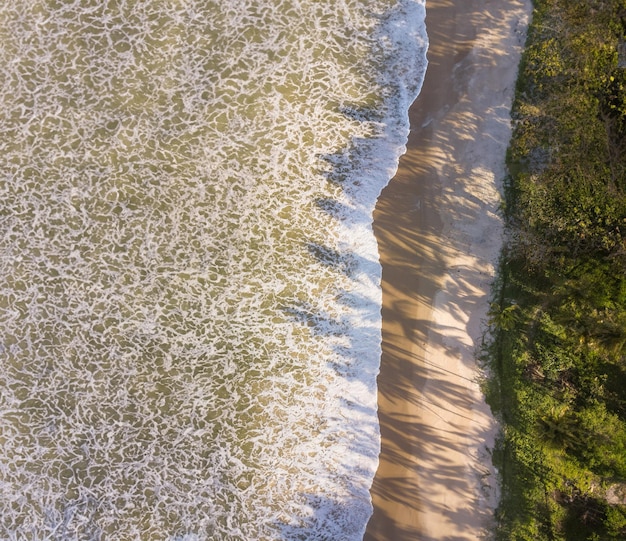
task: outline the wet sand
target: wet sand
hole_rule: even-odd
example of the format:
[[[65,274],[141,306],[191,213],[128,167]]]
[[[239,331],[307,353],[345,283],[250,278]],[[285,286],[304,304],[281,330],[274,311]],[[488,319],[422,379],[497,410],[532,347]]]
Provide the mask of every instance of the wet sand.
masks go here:
[[[490,289],[501,244],[502,224],[498,211],[506,148],[510,135],[510,108],[530,7],[530,0],[427,0],[427,29],[430,41],[428,68],[422,91],[410,110],[411,130],[405,156],[401,159],[397,175],[380,196],[373,220],[383,269],[383,353],[379,378],[379,413],[382,441],[380,463],[371,491],[375,511],[365,533],[365,541],[441,540],[468,541],[488,537],[497,500],[497,482],[490,455],[498,428],[480,390],[476,354],[482,340]]]

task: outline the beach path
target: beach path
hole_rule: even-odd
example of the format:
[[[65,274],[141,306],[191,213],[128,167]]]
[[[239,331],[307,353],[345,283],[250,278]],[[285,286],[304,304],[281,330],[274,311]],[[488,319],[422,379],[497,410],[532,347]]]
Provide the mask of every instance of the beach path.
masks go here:
[[[502,223],[499,213],[501,182],[505,175],[505,153],[510,134],[510,111],[520,54],[531,8],[529,0],[427,0],[426,26],[430,42],[428,55],[429,63],[422,91],[410,111],[411,128],[406,154],[402,157],[397,174],[380,196],[373,220],[383,269],[383,348],[378,395],[382,445],[379,466],[371,491],[375,511],[366,529],[364,541],[466,541],[484,539],[490,530],[497,498],[497,484],[490,455],[498,429],[480,389],[476,355],[481,343],[494,273],[502,239]]]

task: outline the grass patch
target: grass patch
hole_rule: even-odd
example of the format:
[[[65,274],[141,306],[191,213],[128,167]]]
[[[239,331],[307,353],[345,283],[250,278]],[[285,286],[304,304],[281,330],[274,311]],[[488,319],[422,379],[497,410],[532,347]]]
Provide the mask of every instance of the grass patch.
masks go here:
[[[490,315],[492,338],[487,353],[494,377],[488,386],[488,400],[502,420],[502,434],[495,457],[501,475],[503,495],[498,511],[497,540],[593,540],[626,539],[626,502],[610,496],[626,479],[626,70],[618,67],[618,47],[626,28],[626,0],[537,0],[521,64],[513,110],[514,131],[508,154],[509,177],[506,184],[505,214],[509,239],[503,252]]]

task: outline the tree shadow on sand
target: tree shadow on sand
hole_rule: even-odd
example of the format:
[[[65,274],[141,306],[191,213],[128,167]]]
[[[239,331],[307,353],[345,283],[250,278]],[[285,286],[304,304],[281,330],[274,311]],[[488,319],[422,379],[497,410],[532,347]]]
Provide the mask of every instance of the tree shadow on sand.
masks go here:
[[[482,3],[477,6],[452,0],[434,0],[428,6],[427,27],[431,43],[428,70],[421,94],[411,111],[410,151],[402,158],[398,173],[378,200],[374,228],[379,243],[383,273],[383,353],[378,385],[382,445],[379,469],[371,490],[375,509],[365,537],[366,541],[397,541],[407,539],[474,539],[483,534],[476,531],[476,523],[490,524],[493,511],[480,504],[492,488],[486,484],[491,459],[484,447],[491,429],[468,425],[472,418],[486,414],[476,404],[475,355],[480,343],[468,343],[468,337],[482,337],[492,270],[487,254],[499,241],[499,200],[472,179],[481,174],[493,175],[499,183],[499,162],[503,161],[510,127],[510,107],[504,89],[482,109],[474,98],[485,89],[476,88],[475,67],[511,65],[507,47],[495,39],[493,49],[476,49],[475,40],[478,34],[508,37],[511,30],[501,25],[518,24],[504,12],[508,4]],[[466,535],[433,534],[433,524],[422,525],[425,515]],[[463,370],[456,373],[432,357],[432,344],[436,345],[438,356],[458,360]],[[435,302],[446,323],[432,323],[431,308]],[[463,235],[480,221],[483,238],[477,241],[474,234]],[[476,262],[472,265],[454,266],[458,254]],[[448,504],[455,492],[466,495],[458,505]],[[461,25],[451,14],[472,22]],[[486,140],[490,153],[480,153]],[[469,451],[486,454],[482,456],[467,456]],[[433,129],[445,123],[446,129]]]

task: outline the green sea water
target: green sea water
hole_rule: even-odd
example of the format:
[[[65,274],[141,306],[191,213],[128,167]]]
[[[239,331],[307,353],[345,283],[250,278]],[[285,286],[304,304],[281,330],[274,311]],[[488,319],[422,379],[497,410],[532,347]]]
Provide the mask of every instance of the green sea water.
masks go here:
[[[406,136],[406,108],[417,92],[426,65],[423,2],[380,0],[23,0],[0,4],[0,539],[169,540],[359,539],[372,509],[368,493],[379,449],[375,381],[380,353],[380,272],[370,222],[375,197],[392,175]]]

